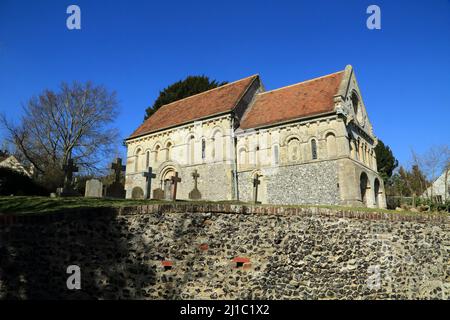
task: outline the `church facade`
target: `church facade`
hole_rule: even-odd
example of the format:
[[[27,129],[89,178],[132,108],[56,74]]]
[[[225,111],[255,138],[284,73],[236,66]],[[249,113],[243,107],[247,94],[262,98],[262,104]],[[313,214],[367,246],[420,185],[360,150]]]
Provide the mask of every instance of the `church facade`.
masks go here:
[[[125,189],[127,198],[147,198],[170,199],[173,194],[175,185],[172,178],[176,175],[181,179],[176,185],[178,199],[195,199],[219,201],[230,200],[268,204],[320,204],[377,207],[386,208],[383,181],[378,174],[374,149],[377,143],[358,85],[353,68],[348,65],[345,70],[271,91],[266,91],[259,76],[255,75],[163,106],[148,119],[126,140],[127,150],[126,179]],[[150,167],[152,172],[152,177],[145,176]]]

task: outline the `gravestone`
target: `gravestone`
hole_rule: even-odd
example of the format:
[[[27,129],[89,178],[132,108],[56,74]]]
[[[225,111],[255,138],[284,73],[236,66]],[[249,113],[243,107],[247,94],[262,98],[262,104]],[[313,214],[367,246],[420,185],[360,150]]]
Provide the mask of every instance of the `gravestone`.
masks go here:
[[[198,174],[197,170],[193,170],[195,171],[192,173],[193,180],[194,178],[194,188],[189,194],[189,199],[196,200],[201,199],[201,194],[197,187],[198,185],[198,179],[200,175]]]
[[[67,163],[63,165],[63,170],[65,175],[64,180],[64,185],[62,188],[58,188],[56,192],[59,196],[65,197],[70,196],[78,196],[79,194],[74,190],[73,185],[73,173],[74,173],[78,172],[78,168],[74,163],[73,159],[70,158]]]
[[[147,172],[144,172],[143,175],[146,179],[147,184],[146,185],[146,198],[149,199],[151,198],[151,182],[153,178],[156,178],[156,176],[152,171],[152,167],[149,167]]]
[[[132,190],[132,199],[144,199],[144,192],[142,188],[138,187],[134,187]]]
[[[171,177],[171,179],[173,186],[173,196],[172,200],[175,201],[176,201],[177,190],[177,186],[180,181],[181,183],[181,179],[178,175],[178,172],[175,172],[175,175]]]
[[[158,189],[153,190],[153,199],[159,200],[163,200],[164,198],[164,190],[160,188],[156,188]]]
[[[124,186],[121,182],[121,174],[126,168],[122,163],[122,159],[117,157],[116,161],[111,164],[111,169],[114,170],[114,174],[115,178],[114,182],[109,186],[107,187],[106,191],[106,195],[107,197],[116,198],[125,198],[126,190],[125,192]]]
[[[92,198],[101,198],[103,195],[103,183],[99,180],[95,179],[91,179],[86,181],[85,193],[85,197]]]

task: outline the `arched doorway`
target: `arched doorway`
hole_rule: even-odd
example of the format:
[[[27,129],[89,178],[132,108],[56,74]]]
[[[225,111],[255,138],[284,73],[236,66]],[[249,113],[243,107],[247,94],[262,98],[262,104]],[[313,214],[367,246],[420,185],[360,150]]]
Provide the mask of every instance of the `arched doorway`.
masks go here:
[[[380,192],[380,183],[377,177],[374,182],[374,193],[375,205],[378,209],[380,206],[379,196]]]
[[[368,177],[366,173],[364,172],[362,172],[360,178],[360,183],[361,199],[362,203],[366,206],[368,206],[367,197],[368,182]]]
[[[175,169],[174,169],[170,167],[170,168],[165,169],[162,173],[161,178],[161,188],[164,192],[164,199],[167,200],[171,200],[172,198],[173,186],[172,181],[172,177],[175,176]]]

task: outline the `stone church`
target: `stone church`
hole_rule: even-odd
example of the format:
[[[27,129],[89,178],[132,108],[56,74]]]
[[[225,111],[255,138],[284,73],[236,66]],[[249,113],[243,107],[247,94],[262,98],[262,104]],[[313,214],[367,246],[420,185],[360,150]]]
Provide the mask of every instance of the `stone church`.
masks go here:
[[[219,201],[230,200],[268,204],[319,204],[376,207],[386,207],[383,181],[378,174],[374,149],[377,143],[358,85],[353,68],[347,65],[345,70],[267,92],[258,74],[222,86],[163,106],[159,109],[127,138],[126,189],[126,198],[147,198],[170,199],[175,191],[177,199],[184,200],[195,199]],[[148,177],[149,167],[153,177]],[[176,174],[178,183],[173,181]]]

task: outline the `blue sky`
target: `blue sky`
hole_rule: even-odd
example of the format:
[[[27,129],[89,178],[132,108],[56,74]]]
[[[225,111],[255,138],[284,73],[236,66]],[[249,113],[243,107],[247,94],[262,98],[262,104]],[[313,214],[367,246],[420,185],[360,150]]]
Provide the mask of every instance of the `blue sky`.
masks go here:
[[[411,1],[318,0],[312,1],[202,1],[105,1],[63,0],[43,1],[0,0],[0,112],[5,112],[13,119],[20,116],[22,103],[46,88],[56,89],[61,81],[92,81],[117,91],[122,112],[117,121],[122,137],[126,137],[142,122],[145,108],[153,103],[160,90],[173,82],[193,74],[204,74],[220,81],[233,81],[256,73],[260,74],[267,89],[273,89],[337,71],[349,64],[354,66],[365,103],[376,134],[393,149],[395,155],[403,164],[408,162],[411,148],[423,153],[430,145],[450,143],[450,0]],[[381,8],[382,30],[366,29],[366,7],[375,3]],[[81,30],[67,30],[66,25],[66,9],[71,3],[81,7]]]

